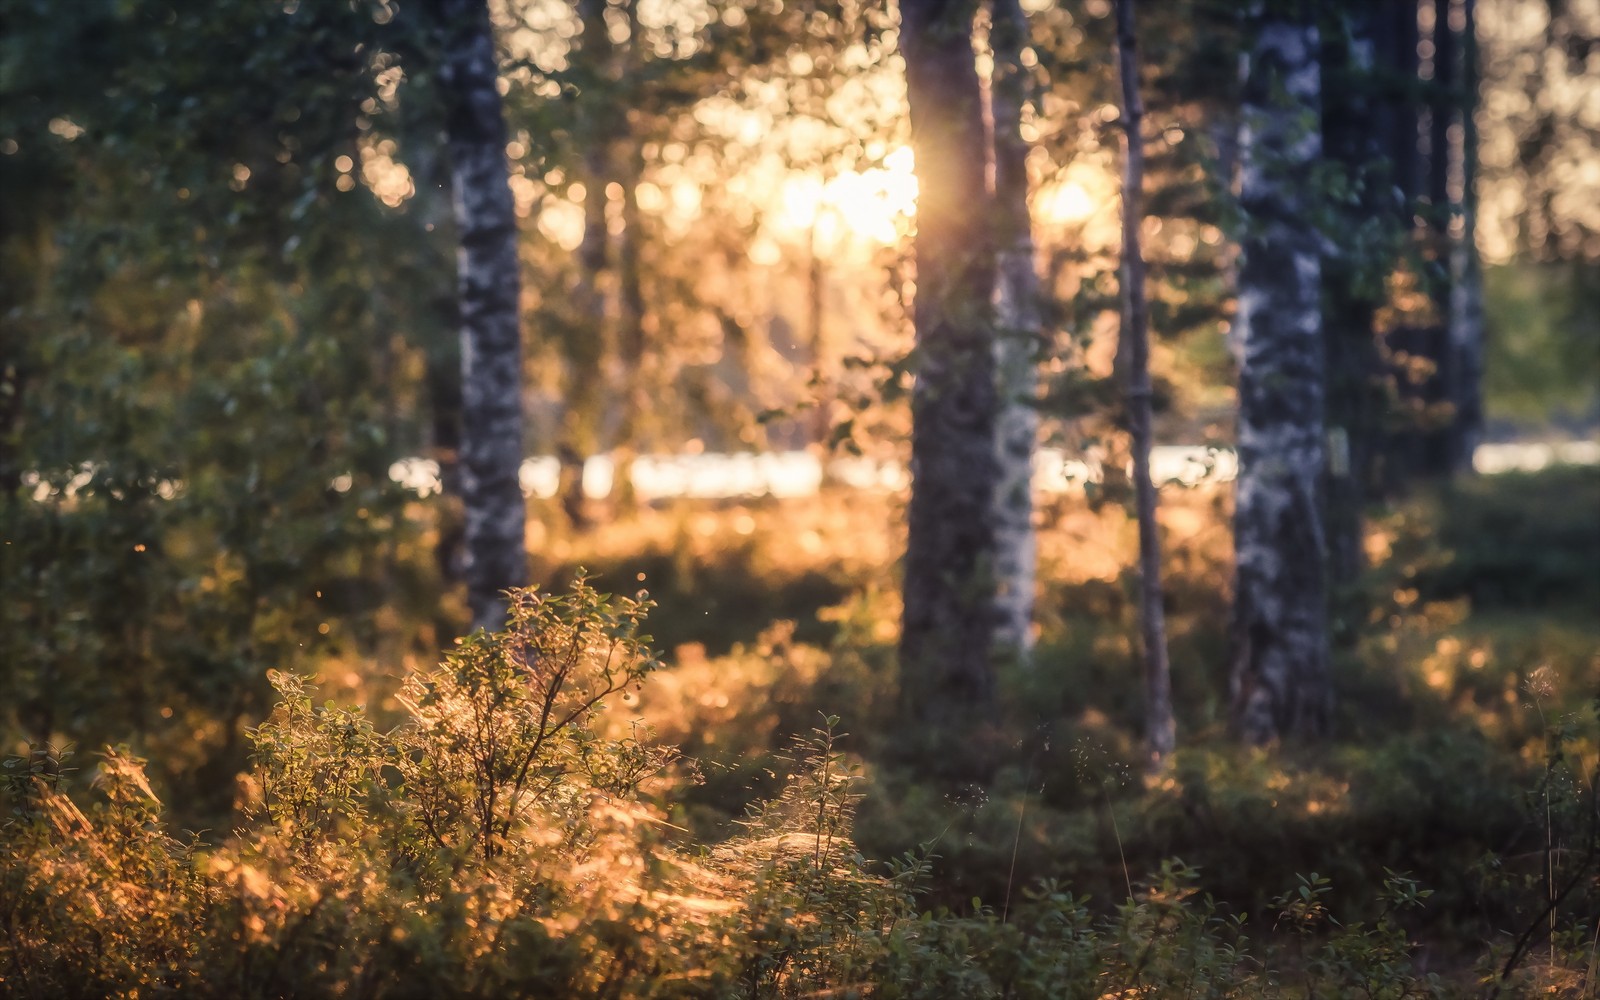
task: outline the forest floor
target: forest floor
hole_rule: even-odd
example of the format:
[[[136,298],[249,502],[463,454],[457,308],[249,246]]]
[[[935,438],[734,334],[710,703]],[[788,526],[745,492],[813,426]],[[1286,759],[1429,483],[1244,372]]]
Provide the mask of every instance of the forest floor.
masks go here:
[[[1162,509],[1179,752],[1161,775],[1145,777],[1141,763],[1133,524],[1119,506],[1062,496],[1040,512],[1040,633],[1032,666],[1007,670],[996,733],[1002,765],[989,788],[969,787],[905,766],[894,716],[895,563],[901,519],[893,495],[834,492],[809,500],[658,506],[592,534],[551,533],[538,547],[540,577],[556,588],[582,565],[609,589],[648,588],[657,605],[650,627],[669,666],[625,709],[698,762],[699,781],[673,792],[677,819],[701,841],[724,836],[749,802],[775,792],[786,742],[836,713],[867,781],[857,834],[862,849],[882,859],[934,843],[933,901],[960,908],[976,897],[996,907],[1051,879],[1112,908],[1172,857],[1199,870],[1196,890],[1258,917],[1303,874],[1331,879],[1330,908],[1352,920],[1372,918],[1385,872],[1407,873],[1434,894],[1411,920],[1442,966],[1519,936],[1594,837],[1588,818],[1600,731],[1600,469],[1556,468],[1479,478],[1415,494],[1369,526],[1371,568],[1358,591],[1338,597],[1337,722],[1331,740],[1270,751],[1241,750],[1227,736],[1226,627],[1231,566],[1225,492],[1207,488],[1164,492]]]
[[[1228,734],[1226,657],[1231,560],[1227,491],[1206,487],[1163,493],[1167,604],[1179,749],[1157,774],[1143,767],[1132,520],[1110,496],[1060,495],[1040,510],[1039,636],[1031,663],[1002,669],[999,704],[964,746],[899,721],[896,656],[900,499],[891,493],[829,491],[799,500],[662,502],[575,532],[554,501],[535,504],[529,538],[541,587],[562,594],[583,570],[598,590],[652,598],[647,626],[663,666],[613,701],[597,732],[680,748],[678,761],[643,786],[661,871],[689,872],[662,900],[693,900],[717,913],[744,913],[705,881],[717,870],[740,898],[811,914],[786,926],[818,961],[804,980],[760,921],[726,925],[751,952],[657,953],[695,975],[769,975],[791,995],[853,981],[855,955],[917,996],[1000,996],[1007,976],[1090,983],[1107,997],[1104,975],[1172,986],[1205,975],[1243,978],[1217,995],[1480,995],[1514,966],[1513,989],[1592,997],[1600,964],[1600,806],[1600,468],[1550,468],[1419,489],[1370,522],[1366,577],[1334,600],[1336,715],[1329,739],[1265,749],[1242,748]],[[449,982],[465,969],[539,982],[592,953],[611,976],[660,928],[645,908],[616,918],[614,940],[585,939],[593,879],[566,884],[539,836],[526,837],[498,877],[535,878],[531,893],[576,893],[560,921],[470,880],[462,896],[425,890],[431,846],[385,855],[426,784],[396,783],[391,769],[429,758],[423,750],[396,752],[343,798],[311,781],[307,808],[343,815],[308,854],[285,847],[321,825],[260,821],[264,775],[281,783],[401,738],[425,741],[426,727],[397,728],[429,687],[400,690],[408,673],[429,669],[463,611],[438,599],[431,506],[414,505],[416,532],[392,547],[399,574],[370,622],[333,621],[331,633],[378,637],[321,657],[303,704],[284,687],[271,724],[250,732],[257,752],[233,816],[206,815],[193,804],[217,800],[181,763],[195,757],[147,745],[152,783],[111,754],[81,808],[37,792],[54,814],[23,841],[8,884],[37,894],[26,918],[56,928],[10,955],[42,983],[147,982],[149,955],[176,955],[175,920],[201,929],[171,967],[194,976],[256,976],[266,960],[289,985],[366,983],[369,935],[418,934],[414,962]],[[512,968],[459,928],[456,906],[484,894],[483,926],[556,936]],[[860,923],[864,899],[910,914],[892,863],[910,856],[919,931],[881,934]],[[111,906],[145,908],[96,953],[130,963],[107,971],[82,959]],[[843,882],[807,882],[823,868],[823,818],[841,816]],[[798,834],[799,867],[761,852]],[[164,831],[235,829],[215,847]],[[626,839],[606,863],[626,868],[642,848]],[[966,993],[927,984],[932,973],[969,978]],[[609,829],[575,813],[570,820],[605,844]],[[964,761],[990,760],[992,778],[975,784]],[[191,881],[150,881],[156,871],[183,871]],[[349,940],[333,952],[291,943]],[[458,857],[449,878],[475,877]],[[444,670],[429,685],[464,683]]]

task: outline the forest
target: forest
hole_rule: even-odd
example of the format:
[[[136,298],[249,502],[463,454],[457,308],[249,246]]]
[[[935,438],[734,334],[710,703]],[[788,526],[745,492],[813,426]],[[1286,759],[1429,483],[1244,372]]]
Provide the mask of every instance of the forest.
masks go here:
[[[0,0],[0,996],[22,998],[1295,998],[1600,997],[1600,0]]]

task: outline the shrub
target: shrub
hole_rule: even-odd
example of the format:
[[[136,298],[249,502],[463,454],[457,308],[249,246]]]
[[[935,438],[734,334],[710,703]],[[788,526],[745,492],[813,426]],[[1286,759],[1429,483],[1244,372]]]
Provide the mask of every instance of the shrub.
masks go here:
[[[842,752],[834,716],[792,746],[785,785],[713,849],[688,843],[649,792],[673,753],[604,711],[605,700],[645,681],[657,664],[641,631],[648,601],[596,594],[581,577],[567,594],[514,593],[506,631],[468,637],[438,666],[403,680],[401,724],[380,730],[361,709],[313,703],[301,678],[276,674],[279,703],[253,736],[255,763],[243,782],[245,825],[218,845],[172,833],[141,761],[118,749],[104,752],[85,805],[71,795],[71,756],[44,746],[6,763],[3,790],[9,812],[0,849],[0,980],[9,996],[355,997],[790,998],[829,996],[908,998],[1301,997],[1419,997],[1448,995],[1449,986],[1418,968],[1403,914],[1424,907],[1428,894],[1409,878],[1386,871],[1377,885],[1357,866],[1345,866],[1360,922],[1337,922],[1330,879],[1311,874],[1258,910],[1210,897],[1196,868],[1172,860],[1114,907],[1047,882],[1000,905],[922,908],[934,864],[928,847],[882,865],[864,858],[853,836],[864,766]],[[1595,898],[1594,800],[1588,737],[1553,728],[1545,781],[1530,800],[1565,843],[1587,829],[1584,855],[1547,849],[1540,862],[1555,880],[1551,908],[1528,901],[1528,866],[1509,863],[1483,883],[1532,928],[1484,964],[1481,982],[1582,988],[1593,925],[1573,916]],[[1166,796],[1169,813],[1242,815],[1218,834],[1243,837],[1251,815],[1222,781],[1229,761],[1194,758]],[[1288,780],[1274,795],[1321,795],[1316,780]],[[1104,804],[1134,818],[1140,801],[1106,793]],[[1527,955],[1536,944],[1549,961],[1536,973]],[[1419,781],[1443,787],[1449,778],[1421,769]],[[1426,808],[1455,812],[1446,796]]]

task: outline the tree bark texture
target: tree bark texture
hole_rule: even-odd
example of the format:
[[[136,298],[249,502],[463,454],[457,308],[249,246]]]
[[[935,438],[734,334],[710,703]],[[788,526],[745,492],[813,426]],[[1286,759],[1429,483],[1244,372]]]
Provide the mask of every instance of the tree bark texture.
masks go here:
[[[1326,624],[1326,559],[1320,491],[1324,462],[1324,355],[1321,335],[1319,238],[1310,218],[1313,194],[1305,183],[1320,155],[1318,34],[1309,16],[1256,15],[1241,113],[1241,206],[1246,217],[1238,290],[1243,356],[1239,378],[1238,456],[1235,525],[1236,571],[1231,688],[1235,729],[1246,742],[1263,745],[1286,737],[1315,737],[1325,732],[1331,701]]]
[[[982,97],[971,41],[973,0],[905,0],[901,5],[900,47],[906,63],[909,105],[918,184],[914,318],[916,343],[908,545],[904,566],[904,614],[900,651],[903,695],[909,712],[933,732],[971,728],[994,700],[993,672],[995,536],[992,513],[999,468],[994,454],[998,404],[991,314],[994,274]]]
[[[1123,102],[1122,121],[1126,143],[1124,166],[1122,235],[1123,337],[1126,342],[1128,363],[1127,416],[1130,431],[1139,543],[1141,633],[1144,659],[1146,765],[1155,770],[1176,746],[1164,609],[1159,526],[1156,518],[1157,496],[1150,469],[1152,437],[1152,392],[1149,364],[1148,310],[1145,292],[1146,271],[1140,240],[1144,162],[1142,131],[1144,108],[1139,88],[1137,37],[1133,0],[1116,0],[1118,62]]]
[[[517,233],[506,160],[506,134],[497,82],[497,60],[486,0],[436,0],[445,37],[439,80],[444,100],[457,234],[459,315],[462,346],[462,429],[460,455],[460,484],[465,513],[465,574],[474,628],[498,629],[505,623],[505,589],[524,585],[528,578],[525,536],[525,506],[518,479],[523,447]]]
[[[1021,56],[1028,39],[1028,25],[1019,0],[993,0],[990,40],[994,66],[990,95],[994,158],[994,194],[998,230],[994,302],[996,326],[995,359],[1000,405],[996,420],[995,450],[999,476],[993,506],[995,538],[996,649],[1026,659],[1032,648],[1037,556],[1032,488],[1034,455],[1039,428],[1037,359],[1040,336],[1039,285],[1028,200],[1029,188],[1026,163],[1029,147],[1021,132],[1021,117],[1027,94],[1027,79]]]

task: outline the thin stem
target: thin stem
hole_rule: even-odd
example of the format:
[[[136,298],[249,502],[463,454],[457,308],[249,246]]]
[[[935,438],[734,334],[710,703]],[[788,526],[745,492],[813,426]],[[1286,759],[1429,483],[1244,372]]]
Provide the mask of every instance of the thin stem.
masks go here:
[[[1161,576],[1159,524],[1156,519],[1157,496],[1151,475],[1152,420],[1148,317],[1145,287],[1146,271],[1140,241],[1144,155],[1141,130],[1144,108],[1138,85],[1138,62],[1133,0],[1117,0],[1116,10],[1119,66],[1123,101],[1122,119],[1126,144],[1123,190],[1123,330],[1128,356],[1127,416],[1131,440],[1140,552],[1141,624],[1145,671],[1147,771],[1157,772],[1175,747],[1175,738]]]

